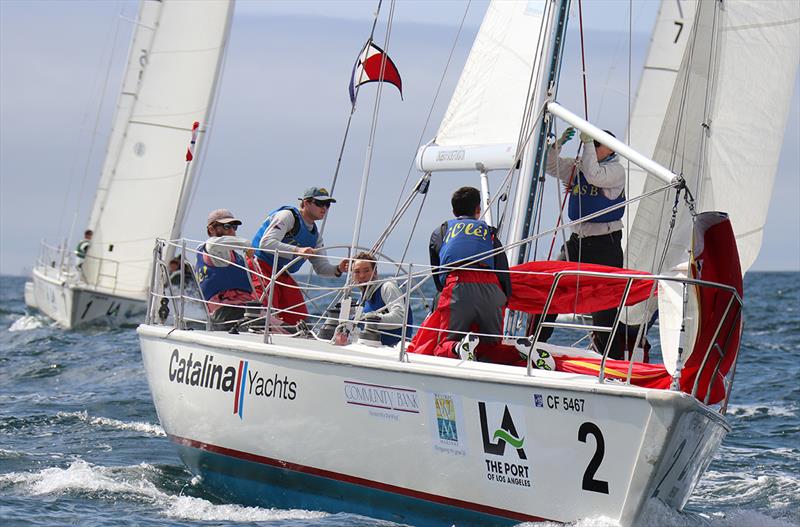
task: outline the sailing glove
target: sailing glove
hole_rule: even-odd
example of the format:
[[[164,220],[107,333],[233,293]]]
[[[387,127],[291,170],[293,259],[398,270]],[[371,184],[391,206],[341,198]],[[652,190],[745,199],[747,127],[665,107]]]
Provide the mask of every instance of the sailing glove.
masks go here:
[[[567,127],[564,131],[558,141],[558,145],[561,146],[573,138],[575,134],[575,129],[572,127]]]
[[[581,142],[587,144],[587,143],[591,143],[595,140],[585,132],[581,132],[580,137]]]

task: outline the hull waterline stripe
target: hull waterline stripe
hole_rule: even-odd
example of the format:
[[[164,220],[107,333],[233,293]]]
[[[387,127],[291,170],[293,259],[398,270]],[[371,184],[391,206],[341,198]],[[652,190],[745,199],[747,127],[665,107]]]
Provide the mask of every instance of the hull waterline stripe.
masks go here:
[[[547,521],[561,523],[556,521],[498,508],[419,491],[340,473],[279,460],[271,458],[168,434],[169,439],[178,444],[251,462],[330,479],[436,503],[519,521],[538,522],[543,522]]]

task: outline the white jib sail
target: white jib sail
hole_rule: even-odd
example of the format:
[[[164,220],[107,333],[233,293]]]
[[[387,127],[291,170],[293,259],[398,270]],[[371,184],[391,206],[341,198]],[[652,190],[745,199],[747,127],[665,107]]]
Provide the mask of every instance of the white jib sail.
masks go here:
[[[523,118],[545,7],[546,0],[519,0],[507,1],[495,0],[490,3],[463,70],[435,138],[435,144],[449,151],[433,161],[452,163],[434,166],[420,166],[426,170],[435,169],[475,170],[474,162],[481,162],[482,157],[498,155],[509,167],[513,160]],[[465,167],[456,166],[465,160]],[[496,163],[491,168],[501,168]]]
[[[637,91],[631,115],[630,128],[630,136],[626,142],[635,150],[648,157],[652,157],[661,128],[676,78],[690,34],[696,8],[696,0],[662,0],[652,34],[650,45]],[[626,196],[633,197],[640,196],[644,187],[646,173],[632,162],[629,166],[629,184],[626,190]],[[634,218],[639,202],[629,204],[625,213],[628,218]],[[623,228],[623,248],[628,235]],[[627,226],[627,220],[623,219],[623,224]]]
[[[213,98],[233,10],[233,2],[228,0],[143,0],[112,132],[106,161],[92,212],[90,226],[95,232],[83,270],[87,281],[101,291],[136,298],[145,298],[148,286],[153,244],[156,237],[168,238],[178,235],[173,228],[181,225],[191,187],[191,172],[186,171],[185,155],[194,121],[206,123]]]
[[[729,213],[736,238],[743,272],[752,265],[759,251],[800,55],[800,3],[795,0],[727,0],[723,2],[702,2],[677,80],[653,158],[684,176],[695,199],[697,212],[718,210]],[[680,203],[676,224],[669,246],[664,248],[675,193],[671,191],[643,200],[636,213],[628,242],[628,266],[655,272],[664,251],[663,273],[678,274],[685,270],[691,239],[691,217],[686,207]],[[662,351],[667,361],[677,348],[681,316],[680,295],[663,291],[659,298]],[[660,183],[649,175],[644,190],[656,189]],[[687,344],[693,343],[693,335],[687,335]]]

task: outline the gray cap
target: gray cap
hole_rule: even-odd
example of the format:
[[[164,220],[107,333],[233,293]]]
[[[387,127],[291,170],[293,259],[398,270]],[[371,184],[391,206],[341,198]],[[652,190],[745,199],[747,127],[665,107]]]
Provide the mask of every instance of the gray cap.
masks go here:
[[[226,209],[217,209],[208,214],[207,226],[216,223],[234,223],[240,225],[242,224],[242,221],[236,218],[230,210]]]
[[[329,201],[335,204],[336,199],[332,198],[329,193],[327,189],[319,187],[311,187],[306,189],[302,196],[298,199],[303,200],[315,199],[321,201]]]

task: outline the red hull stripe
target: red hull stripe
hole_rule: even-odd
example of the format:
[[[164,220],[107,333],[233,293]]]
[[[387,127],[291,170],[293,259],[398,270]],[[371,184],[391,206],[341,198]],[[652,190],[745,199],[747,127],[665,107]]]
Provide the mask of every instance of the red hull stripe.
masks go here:
[[[340,473],[288,462],[227,448],[169,434],[169,438],[176,443],[186,446],[247,461],[339,481],[371,488],[400,495],[486,514],[521,521],[535,522],[556,521],[493,507],[414,490]]]

